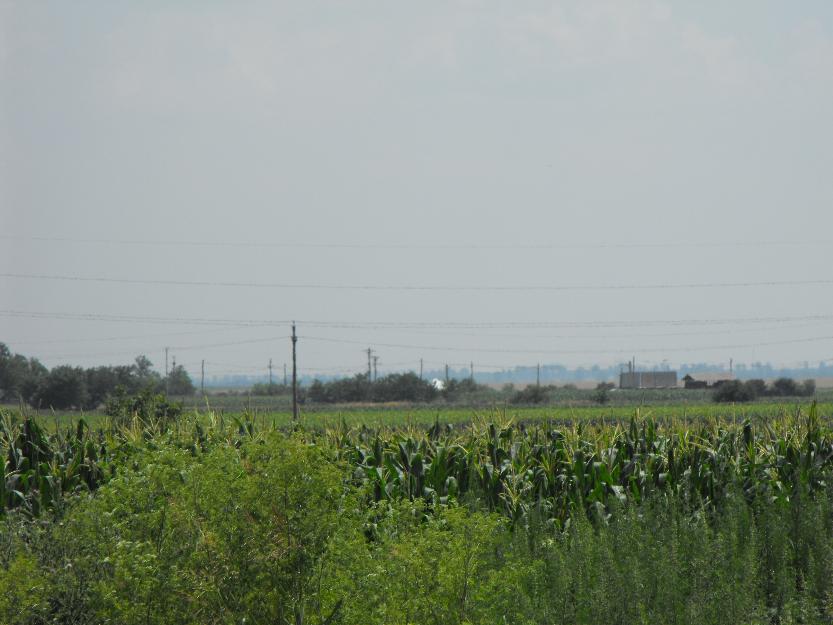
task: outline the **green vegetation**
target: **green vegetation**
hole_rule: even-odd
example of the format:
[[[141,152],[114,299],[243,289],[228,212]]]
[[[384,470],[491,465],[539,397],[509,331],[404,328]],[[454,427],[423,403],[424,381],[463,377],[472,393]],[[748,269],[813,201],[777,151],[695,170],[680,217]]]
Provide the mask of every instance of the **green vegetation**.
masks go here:
[[[744,402],[753,401],[761,397],[813,397],[816,393],[816,385],[814,380],[805,380],[800,383],[790,378],[778,378],[768,386],[764,380],[756,379],[748,380],[744,382],[733,380],[722,383],[712,396],[715,402]]]
[[[47,431],[44,424],[4,412],[0,428],[0,451],[6,459],[0,501],[0,623],[39,623],[433,623],[675,623],[820,624],[833,622],[833,435],[830,406],[759,410],[709,415],[635,413],[613,420],[617,409],[597,407],[607,418],[530,419],[520,422],[495,412],[456,426],[448,423],[371,427],[336,418],[326,427],[309,424],[284,428],[254,414],[180,413],[158,396],[122,397],[95,429],[81,422]]]
[[[35,408],[66,410],[93,410],[118,393],[134,394],[144,390],[152,392],[163,392],[179,396],[193,395],[195,389],[184,366],[174,364],[166,378],[153,371],[151,362],[144,356],[137,357],[132,365],[122,366],[101,366],[86,369],[64,365],[49,370],[35,359],[29,359],[19,354],[12,354],[5,344],[0,343],[0,402],[13,403],[25,403]]]

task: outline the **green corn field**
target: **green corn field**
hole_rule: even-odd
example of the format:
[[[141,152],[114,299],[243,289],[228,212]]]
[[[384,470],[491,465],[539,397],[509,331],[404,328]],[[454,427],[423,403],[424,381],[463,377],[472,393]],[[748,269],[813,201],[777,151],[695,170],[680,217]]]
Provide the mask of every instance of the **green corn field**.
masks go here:
[[[615,420],[538,419],[518,422],[502,413],[474,417],[467,423],[367,426],[341,419],[324,426],[282,426],[252,414],[195,413],[144,419],[137,414],[91,427],[83,420],[55,425],[7,412],[0,419],[0,446],[4,460],[0,514],[0,622],[271,623],[827,623],[833,622],[833,431],[829,417],[813,403],[764,416],[727,419],[639,413]]]

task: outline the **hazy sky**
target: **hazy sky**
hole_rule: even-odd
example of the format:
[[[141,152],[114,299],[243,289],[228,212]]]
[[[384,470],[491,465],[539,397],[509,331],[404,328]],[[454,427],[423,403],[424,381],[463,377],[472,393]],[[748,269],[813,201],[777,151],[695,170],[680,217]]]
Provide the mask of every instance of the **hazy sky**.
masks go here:
[[[161,366],[165,346],[194,372],[205,358],[209,373],[243,372],[288,360],[288,327],[196,326],[194,319],[299,320],[301,369],[362,369],[367,345],[377,348],[381,368],[474,360],[476,366],[615,363],[633,356],[646,363],[771,361],[784,364],[833,358],[833,320],[806,317],[833,314],[833,284],[783,284],[727,288],[556,290],[428,290],[294,289],[285,286],[633,286],[830,280],[833,214],[833,2],[819,1],[650,2],[315,2],[295,2],[0,2],[0,317],[0,340],[51,365],[122,363],[143,352]],[[313,327],[307,322],[549,322],[551,327],[450,328]],[[264,286],[83,282],[69,277],[271,284]],[[779,321],[693,325],[683,321],[775,317]],[[54,318],[67,313],[99,315],[92,320]],[[608,322],[607,327],[576,327],[575,322]],[[177,318],[180,322],[150,323],[147,317]]]

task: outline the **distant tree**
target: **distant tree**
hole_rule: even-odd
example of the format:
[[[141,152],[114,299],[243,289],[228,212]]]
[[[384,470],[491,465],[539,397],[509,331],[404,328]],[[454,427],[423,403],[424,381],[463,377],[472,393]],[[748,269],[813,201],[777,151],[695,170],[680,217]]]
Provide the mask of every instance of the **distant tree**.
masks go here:
[[[7,345],[0,343],[0,401],[17,401],[21,399],[28,402],[34,393],[40,381],[48,371],[37,359],[29,359],[19,354],[12,354]]]
[[[59,409],[77,409],[89,407],[89,396],[87,391],[85,371],[81,367],[60,366],[52,369],[39,383],[30,403],[39,407]]]
[[[171,402],[162,393],[154,393],[152,389],[148,387],[135,394],[127,394],[123,386],[119,386],[105,404],[105,413],[112,418],[114,423],[120,425],[129,424],[135,416],[144,421],[155,421],[163,423],[175,421],[182,414],[182,404],[178,402]]]
[[[178,396],[188,396],[194,394],[195,388],[184,366],[180,365],[175,365],[169,373],[167,383],[168,394]]]
[[[401,374],[390,374],[373,383],[371,391],[372,400],[380,402],[391,401],[402,401],[425,402],[430,401],[436,397],[438,392],[430,382],[421,379],[415,374],[410,372]]]
[[[291,393],[291,387],[283,384],[256,383],[251,388],[251,394],[257,396],[274,396],[287,395]]]
[[[797,382],[790,378],[782,377],[775,380],[772,384],[772,394],[778,396],[797,396],[800,394]]]
[[[367,374],[358,374],[352,377],[335,380],[325,383],[315,379],[307,391],[307,398],[316,403],[328,403],[351,402],[367,401],[370,396],[370,386]]]
[[[714,393],[713,398],[714,402],[745,402],[752,401],[755,397],[753,389],[742,382],[738,380],[730,380],[721,385]]]
[[[148,389],[153,389],[160,393],[164,387],[164,383],[160,374],[153,370],[152,362],[145,355],[140,355],[135,358],[134,364],[129,367],[130,371],[130,381],[125,386],[130,393],[135,393],[141,390]]]
[[[524,388],[516,392],[510,399],[510,403],[517,405],[528,405],[545,403],[548,399],[548,392],[552,387],[533,385],[529,385]]]
[[[816,392],[816,382],[812,379],[808,379],[803,382],[801,386],[801,394],[805,396],[814,396]]]
[[[761,379],[750,379],[744,383],[747,388],[751,391],[754,397],[762,397],[766,395],[768,391],[767,386],[765,381]]]
[[[119,377],[116,368],[110,367],[103,366],[87,369],[85,373],[87,393],[88,393],[87,405],[93,408],[98,406],[104,402],[115,390],[119,383]]]
[[[610,402],[610,392],[615,386],[609,383],[601,382],[603,383],[598,384],[593,395],[593,399],[597,404],[604,405]]]

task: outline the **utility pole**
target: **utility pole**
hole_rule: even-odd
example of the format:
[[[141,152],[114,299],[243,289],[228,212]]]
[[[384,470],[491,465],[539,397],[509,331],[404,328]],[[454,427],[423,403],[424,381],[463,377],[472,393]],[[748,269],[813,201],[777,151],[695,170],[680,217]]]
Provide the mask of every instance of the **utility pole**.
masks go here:
[[[273,384],[272,365],[272,360],[270,357],[268,365],[269,379],[269,384],[270,388],[271,388]]]
[[[423,360],[424,359],[420,358],[420,362],[419,377],[421,381],[423,378]]]
[[[473,384],[474,381],[474,378],[473,361],[470,364],[470,380]]]
[[[293,320],[292,325],[292,333],[291,337],[292,347],[292,396],[293,416],[293,420],[297,421],[299,417],[297,399],[297,372],[296,349],[297,339],[295,322]]]
[[[447,364],[445,364],[445,382],[447,386],[449,382],[449,365]]]
[[[366,353],[367,351],[368,363],[368,369],[367,374],[368,382],[372,382],[372,355],[373,351],[371,348],[367,348]]]
[[[201,396],[205,396],[204,384],[205,370],[205,363],[204,358],[201,362]]]
[[[165,385],[166,395],[168,394],[169,388],[169,376],[168,359],[168,355],[169,349],[167,346],[165,349]]]
[[[540,387],[540,371],[541,367],[539,362],[537,366],[536,386]]]
[[[284,363],[283,368],[283,384],[285,388],[288,384],[287,375],[287,367],[286,363]]]
[[[171,371],[172,372],[176,369],[176,365],[175,356],[172,358],[172,362]]]
[[[375,382],[378,378],[377,363],[378,365],[379,356],[374,354],[373,359],[373,381]]]

